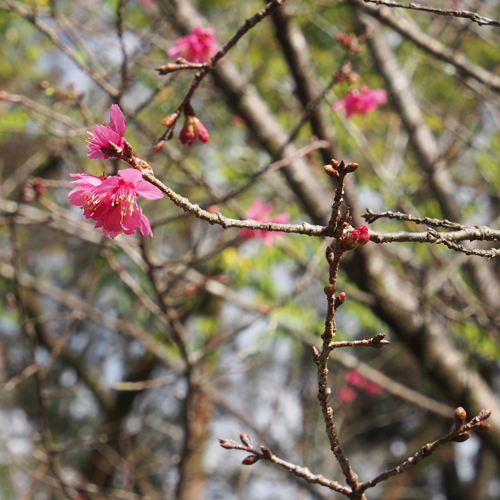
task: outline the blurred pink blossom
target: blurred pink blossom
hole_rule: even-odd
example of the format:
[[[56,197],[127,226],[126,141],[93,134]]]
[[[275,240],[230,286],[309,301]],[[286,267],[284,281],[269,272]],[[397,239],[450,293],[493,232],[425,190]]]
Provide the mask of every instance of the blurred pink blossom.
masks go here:
[[[333,104],[333,109],[337,110],[345,106],[346,116],[347,118],[356,113],[365,115],[367,111],[372,111],[376,109],[378,104],[385,104],[387,101],[387,92],[383,89],[371,89],[363,85],[360,92],[354,88],[350,90],[346,97],[343,98]]]
[[[359,388],[364,388],[367,382],[367,381],[365,377],[355,370],[351,370],[353,369],[347,371],[346,376],[346,380],[349,385]]]
[[[364,389],[367,394],[374,396],[380,395],[383,391],[383,387],[376,383],[372,381],[367,381],[365,386]]]
[[[269,215],[272,210],[271,205],[265,203],[259,198],[255,198],[252,204],[246,212],[246,217],[253,220],[263,222],[270,222],[280,224],[286,224],[289,220],[289,214],[285,213],[280,214],[270,217]],[[275,231],[268,231],[257,229],[242,228],[239,232],[240,236],[246,239],[250,239],[256,237],[260,237],[265,245],[271,245],[274,239],[283,236],[283,233]]]
[[[192,30],[190,34],[179,38],[176,42],[167,52],[168,56],[172,58],[182,57],[183,58],[190,62],[201,63],[205,62],[215,55],[218,50],[214,27],[205,28],[198,26]]]
[[[69,201],[74,205],[84,207],[84,217],[96,221],[95,228],[102,227],[105,234],[113,238],[122,233],[133,235],[138,227],[143,235],[153,235],[148,219],[143,213],[136,200],[138,195],[150,200],[163,198],[163,193],[155,186],[143,180],[140,171],[133,169],[125,169],[118,172],[118,176],[111,176],[107,178],[103,176],[97,177],[90,174],[69,174],[78,179],[74,183],[79,185],[68,194]]]
[[[110,124],[105,123],[105,124],[94,127],[91,135],[91,139],[88,139],[88,151],[87,156],[91,159],[103,159],[117,156],[114,150],[109,144],[110,140],[119,147],[123,147],[123,142],[124,138],[122,136],[126,128],[123,114],[120,108],[116,103],[111,106],[110,117]]]
[[[336,398],[339,402],[344,403],[349,403],[355,400],[357,396],[356,392],[352,387],[348,386],[341,388],[337,390],[336,394]]]

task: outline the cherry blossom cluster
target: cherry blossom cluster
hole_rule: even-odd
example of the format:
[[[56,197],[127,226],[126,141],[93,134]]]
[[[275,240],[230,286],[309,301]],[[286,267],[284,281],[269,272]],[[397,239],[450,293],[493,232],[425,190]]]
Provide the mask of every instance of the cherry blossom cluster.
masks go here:
[[[385,104],[387,101],[387,92],[383,89],[371,89],[367,86],[361,83],[361,77],[351,69],[350,62],[346,61],[341,70],[336,75],[337,84],[345,81],[349,82],[350,87],[347,95],[333,104],[332,108],[336,111],[345,107],[346,117],[348,118],[355,114],[365,115],[367,112],[376,110],[379,104]],[[355,34],[340,33],[336,37],[337,41],[351,54],[359,51],[359,41]],[[359,89],[354,85],[359,85]]]
[[[78,185],[68,195],[69,200],[73,205],[82,207],[86,218],[96,221],[95,228],[103,228],[103,233],[113,238],[122,233],[127,234],[134,234],[138,227],[143,235],[153,235],[151,227],[147,218],[143,213],[137,202],[138,195],[150,200],[160,199],[164,196],[160,189],[146,181],[142,180],[142,174],[137,170],[132,168],[120,171],[116,176],[106,177],[102,175],[98,177],[87,173],[69,174],[77,180],[72,182]],[[110,124],[97,125],[93,130],[88,141],[88,151],[87,156],[91,159],[104,159],[112,157],[120,157],[117,148],[125,151],[128,157],[137,157],[128,142],[123,136],[126,128],[123,114],[118,105],[112,105],[110,113]]]

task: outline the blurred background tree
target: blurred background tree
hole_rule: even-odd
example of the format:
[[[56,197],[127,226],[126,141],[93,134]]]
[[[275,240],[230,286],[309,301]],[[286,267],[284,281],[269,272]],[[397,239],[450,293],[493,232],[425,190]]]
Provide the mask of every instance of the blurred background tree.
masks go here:
[[[329,281],[324,252],[331,239],[292,234],[269,238],[211,225],[178,208],[168,199],[141,202],[155,236],[106,236],[69,203],[70,172],[115,175],[125,164],[114,158],[96,161],[87,158],[86,132],[109,118],[110,104],[118,104],[124,112],[129,143],[163,183],[205,209],[238,219],[257,218],[247,211],[259,200],[271,206],[267,218],[287,213],[292,224],[327,225],[336,186],[322,169],[333,158],[361,164],[346,186],[345,201],[357,227],[366,207],[376,212],[391,210],[468,225],[497,228],[500,215],[500,122],[499,32],[500,6],[485,0],[432,2],[432,7],[477,13],[482,19],[384,7],[360,0],[320,2],[289,0],[247,32],[196,89],[190,104],[210,134],[209,143],[180,144],[181,116],[172,138],[153,154],[165,118],[177,110],[193,82],[194,70],[159,73],[154,69],[176,61],[166,52],[197,26],[213,27],[220,47],[266,4],[220,0],[32,1],[0,1],[0,240],[0,498],[242,499],[327,498],[333,494],[268,464],[241,467],[239,455],[220,448],[216,437],[235,438],[243,431],[282,458],[344,484],[341,469],[331,453],[320,408],[311,345],[320,346],[327,308],[323,287]],[[344,452],[362,481],[370,479],[449,431],[456,406],[463,406],[472,417],[483,408],[492,408],[491,431],[443,448],[419,465],[367,492],[368,499],[500,499],[500,271],[498,261],[416,242],[379,245],[374,231],[371,242],[345,255],[336,285],[348,298],[336,316],[337,340],[367,339],[383,331],[392,345],[383,349],[334,350],[330,363],[331,403]],[[388,103],[354,115],[336,103],[365,89],[385,89]],[[380,218],[369,227],[377,232],[422,231],[413,222]],[[489,251],[493,244],[485,242],[467,246]]]

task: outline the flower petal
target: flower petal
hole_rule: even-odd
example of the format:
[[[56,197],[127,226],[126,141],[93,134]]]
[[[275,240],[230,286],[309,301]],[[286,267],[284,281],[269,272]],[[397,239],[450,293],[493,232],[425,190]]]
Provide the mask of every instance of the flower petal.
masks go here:
[[[142,175],[138,170],[131,168],[127,169],[125,169],[118,172],[118,174],[126,183],[137,182],[141,180],[142,179]]]
[[[126,128],[124,117],[123,113],[120,108],[117,104],[112,104],[110,112],[110,125],[113,130],[120,136],[122,136]]]
[[[155,186],[148,182],[141,179],[137,184],[136,189],[136,193],[149,200],[162,199],[164,195],[159,188]]]

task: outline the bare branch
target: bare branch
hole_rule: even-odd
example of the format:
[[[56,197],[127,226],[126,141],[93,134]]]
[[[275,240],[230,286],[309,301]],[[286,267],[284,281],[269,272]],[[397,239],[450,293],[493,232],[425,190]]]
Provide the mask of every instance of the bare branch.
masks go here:
[[[480,25],[490,25],[500,27],[500,22],[495,20],[484,17],[474,12],[468,11],[460,11],[427,6],[416,3],[401,3],[391,0],[362,0],[366,3],[373,3],[377,5],[382,5],[393,8],[403,8],[413,10],[422,11],[444,16],[469,19],[474,22]]]

